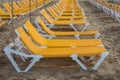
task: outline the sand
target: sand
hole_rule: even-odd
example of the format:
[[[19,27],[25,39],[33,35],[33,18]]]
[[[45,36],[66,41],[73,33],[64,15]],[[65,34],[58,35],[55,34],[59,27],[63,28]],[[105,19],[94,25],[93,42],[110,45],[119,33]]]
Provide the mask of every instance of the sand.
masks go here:
[[[69,58],[43,59],[35,64],[32,68],[28,73],[17,73],[11,64],[7,57],[3,51],[3,49],[6,45],[14,40],[16,36],[13,29],[12,24],[5,24],[4,26],[0,27],[0,80],[120,80],[120,39],[120,24],[110,17],[106,15],[103,11],[98,9],[93,6],[87,1],[80,1],[79,3],[84,10],[87,17],[87,20],[90,22],[91,26],[87,29],[97,30],[101,33],[101,37],[100,37],[102,40],[104,45],[110,54],[107,58],[99,68],[96,72],[86,72],[81,69],[78,65]],[[21,26],[28,18],[29,20],[29,16],[23,16],[19,21],[15,20],[14,23],[14,29],[15,29],[19,26]],[[20,66],[24,66],[25,65],[24,63],[26,62],[22,62],[18,57],[17,62],[21,62],[19,64]],[[32,19],[36,16],[34,11],[32,14]],[[48,5],[46,6],[52,5],[56,0],[55,0]],[[93,61],[90,66],[91,67],[95,62]],[[46,7],[45,5],[44,7]],[[88,64],[87,62],[86,64]]]

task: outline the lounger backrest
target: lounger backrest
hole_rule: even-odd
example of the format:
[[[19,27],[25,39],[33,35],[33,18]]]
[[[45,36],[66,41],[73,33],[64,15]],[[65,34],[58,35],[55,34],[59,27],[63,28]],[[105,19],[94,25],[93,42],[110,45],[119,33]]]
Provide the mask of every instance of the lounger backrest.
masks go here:
[[[50,17],[44,8],[43,10],[42,8],[41,12],[44,17],[48,22],[53,23],[52,19]]]
[[[24,0],[20,2],[25,6],[29,5],[29,3],[27,3],[26,3]]]
[[[34,4],[36,4],[36,2],[37,0],[31,0],[32,3]],[[40,1],[38,0],[38,1]]]
[[[39,15],[38,17],[36,17],[37,20],[41,26],[47,33],[52,35],[52,33],[55,33],[48,28],[40,17]]]
[[[11,12],[11,8],[9,4],[10,3],[5,3],[4,6],[8,12]]]
[[[51,8],[53,7],[49,7],[50,10],[57,16],[59,15]]]
[[[40,45],[45,46],[47,45],[45,45],[46,43],[46,39],[40,35],[41,34],[37,32],[37,31],[29,20],[27,22],[26,20],[25,26],[27,29],[27,31],[36,42],[40,43]],[[33,33],[34,33],[34,34],[33,35]]]
[[[15,31],[17,31],[22,42],[32,53],[33,51],[33,54],[39,54],[38,51],[38,47],[40,51],[40,48],[34,44],[30,38],[26,33],[22,27],[20,27]]]
[[[4,13],[4,12],[0,7],[0,13]]]
[[[59,2],[60,5],[63,6],[70,0],[61,0],[63,1]]]
[[[61,12],[56,5],[53,5],[56,10],[56,11],[60,13]]]
[[[2,9],[0,7],[0,12],[2,12]]]
[[[51,15],[55,18],[57,17],[57,15],[54,11],[54,9],[53,11],[51,7],[47,9]]]
[[[35,4],[33,0],[31,0],[31,4]],[[28,2],[29,4],[29,1]]]
[[[20,1],[16,3],[20,4],[18,5],[22,7],[21,8],[25,7],[25,5],[22,5],[24,4]]]
[[[21,5],[20,6],[20,1],[15,2],[17,3],[20,8],[24,7]]]
[[[56,9],[54,6],[51,6],[52,9],[58,14],[60,14]]]
[[[17,6],[16,2],[13,2],[13,6],[15,9],[19,9],[18,4]]]
[[[63,3],[58,2],[58,4],[61,8],[65,8],[66,5],[63,4],[67,4],[65,2]]]
[[[44,2],[44,0],[38,0],[38,2],[39,4],[43,4]],[[35,0],[35,2],[36,4],[36,0]]]
[[[29,4],[29,0],[23,0],[24,3]],[[30,0],[32,5],[33,4],[34,4],[32,0]]]
[[[81,6],[80,7],[77,0],[74,0],[73,3],[74,8],[77,9],[82,9]]]
[[[22,2],[25,4],[29,4],[29,1],[28,0],[23,0]],[[30,0],[31,1],[31,0]]]
[[[66,9],[67,10],[72,10],[73,5],[72,4],[73,0],[70,0],[66,6],[65,10]]]
[[[17,2],[14,2],[14,4],[18,9],[22,7],[20,6],[19,5]]]
[[[56,3],[55,6],[57,6],[61,11],[62,9],[58,3]]]

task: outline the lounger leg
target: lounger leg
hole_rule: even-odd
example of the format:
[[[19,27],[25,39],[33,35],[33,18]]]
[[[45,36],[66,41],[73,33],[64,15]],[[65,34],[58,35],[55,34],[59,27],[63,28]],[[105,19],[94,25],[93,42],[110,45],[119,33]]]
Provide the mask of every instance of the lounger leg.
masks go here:
[[[93,71],[97,70],[97,69],[101,64],[104,60],[109,54],[108,52],[103,52],[101,55],[101,57],[96,64],[92,69]]]
[[[77,30],[74,26],[73,24],[69,24],[72,29],[76,32],[77,32]]]
[[[48,38],[48,39],[52,39],[56,37],[55,35],[51,35],[45,34],[41,34],[42,36]]]
[[[42,19],[46,25],[48,23],[44,17],[42,17]]]
[[[71,59],[75,61],[79,64],[80,67],[81,65],[82,69],[86,71],[87,70],[89,69],[78,59],[78,55],[74,54],[69,57],[73,58]]]
[[[74,36],[76,39],[80,39],[80,35],[76,34]]]
[[[14,20],[12,19],[7,23],[9,24]]]
[[[23,14],[19,16],[17,20],[21,20],[20,19],[23,15]]]
[[[118,21],[120,24],[120,19],[118,17]]]
[[[49,30],[50,29],[55,26],[54,25],[54,24],[45,24],[49,26]]]
[[[22,56],[20,56],[23,61],[25,62],[27,58]],[[20,46],[20,48],[15,51],[20,51],[23,47],[24,46]]]
[[[84,31],[90,24],[88,23],[84,25],[82,30],[80,31]]]
[[[28,14],[25,15],[28,16],[30,15],[30,13],[29,11]]]
[[[24,72],[28,72],[35,63],[40,60],[40,57],[35,56],[37,57],[35,59],[34,57],[31,63],[30,63],[28,67],[24,70]]]
[[[118,21],[119,22],[118,16],[117,18],[116,16],[114,17],[115,21]]]
[[[34,55],[28,55],[14,50],[7,47],[6,48],[5,46],[4,51],[8,57],[10,61],[18,73],[19,72],[28,72],[34,64],[42,58],[44,58],[42,56]],[[13,58],[11,54],[15,54],[21,56],[23,56],[29,58],[33,58],[33,60],[28,66],[25,70],[21,70]]]
[[[104,7],[102,8],[105,13],[106,13],[106,9]]]
[[[117,13],[118,22],[120,23],[120,13]]]
[[[101,34],[100,33],[97,33],[97,35],[96,33],[94,37],[96,38],[94,39],[98,39],[99,38]]]
[[[120,24],[120,20],[118,14],[116,12],[115,17],[115,18]]]
[[[56,37],[55,35],[50,35],[49,34],[48,39],[52,39]]]
[[[40,26],[39,25],[38,21],[36,20],[34,21],[36,25],[39,30],[39,31],[43,32]]]
[[[15,46],[16,51],[19,51],[17,52],[21,51],[22,48],[23,50],[24,46],[23,44],[20,40],[18,36],[16,39],[15,37],[15,42],[10,44],[9,45],[9,46],[13,44],[13,46]],[[20,56],[23,61],[27,61],[25,60],[28,59],[22,56]]]

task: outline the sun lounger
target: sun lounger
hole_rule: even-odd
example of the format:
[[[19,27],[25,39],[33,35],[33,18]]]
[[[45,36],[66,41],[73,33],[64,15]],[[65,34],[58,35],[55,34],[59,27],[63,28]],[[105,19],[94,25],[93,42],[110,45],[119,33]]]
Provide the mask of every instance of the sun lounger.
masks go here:
[[[70,0],[72,1],[68,0],[72,3],[67,2],[69,1],[63,3],[63,4],[60,2],[59,2],[54,5],[54,9],[58,10],[57,11],[57,12],[62,13],[67,13],[65,12],[70,13],[74,13],[72,12],[77,13],[82,13],[80,12],[84,13],[82,8],[81,8],[78,3],[75,3],[78,1],[74,0]],[[79,8],[77,7],[79,6]],[[65,5],[66,5],[66,6],[65,7]],[[76,5],[76,6],[75,7],[75,5]],[[60,12],[61,11],[63,12]]]
[[[85,15],[81,12],[67,12],[61,11],[55,6],[50,7],[53,8],[57,14],[58,12],[59,15],[66,16],[73,16],[71,15],[75,16],[78,16]]]
[[[91,35],[95,37],[96,40],[100,35],[101,34],[97,31],[96,30],[92,31],[80,31],[76,32],[72,31],[66,32],[68,31],[64,32],[56,31],[56,32],[51,30],[48,28],[40,17],[39,15],[38,17],[36,17],[35,23],[37,27],[39,30],[39,31],[43,31],[42,28],[43,28],[45,32],[49,34],[50,36],[48,37],[54,36],[52,37],[59,36],[73,36],[77,38],[78,39],[80,39],[80,36],[87,36]],[[30,22],[29,24],[31,24]]]
[[[37,31],[29,21],[27,21],[24,26],[27,31],[32,38],[39,44],[43,46],[47,46],[52,47],[50,46],[55,47],[65,47],[66,46],[67,47],[72,46],[70,47],[75,46],[86,46],[84,47],[88,46],[86,47],[91,46],[98,46],[102,44],[101,40],[99,39],[80,39],[82,40],[72,39],[73,40],[69,39],[47,39],[43,37],[42,36],[41,34],[37,32]]]
[[[70,16],[63,16],[58,14],[50,7],[46,9],[48,10],[48,11],[53,18],[57,19],[61,19],[65,20],[68,19],[73,20],[76,19],[74,20],[78,19],[76,20],[82,19],[86,19],[86,17],[84,16],[72,16],[74,15]]]
[[[54,25],[70,25],[70,27],[72,27],[76,31],[78,30],[74,27],[74,25],[81,25],[82,26],[82,31],[84,31],[88,27],[89,23],[86,20],[73,20],[72,22],[71,20],[54,20],[50,18],[50,16],[48,15],[48,13],[43,9],[41,10],[41,13],[44,17],[50,23],[48,24],[50,27],[49,28],[52,28]],[[83,26],[82,25],[83,25]]]
[[[101,56],[101,57],[92,69],[93,70],[95,71],[101,64],[108,55],[109,54],[103,46],[91,47],[85,47],[69,48],[47,48],[47,47],[45,48],[35,45],[25,32],[22,27],[21,27],[16,30],[16,31],[20,39],[26,48],[30,51],[31,51],[31,54],[27,54],[23,52],[18,51],[20,50],[15,50],[11,47],[14,47],[14,43],[13,45],[8,45],[8,46],[4,48],[4,51],[8,57],[12,64],[18,73],[19,72],[28,72],[34,64],[42,58],[56,58],[67,57],[71,57],[72,59],[73,60],[77,62],[79,66],[81,66],[83,70],[88,70],[88,69],[81,61],[78,57],[83,56]],[[23,70],[21,70],[19,66],[17,64],[15,60],[13,59],[12,54],[13,54],[23,57],[27,58],[31,58],[32,59],[30,64]]]

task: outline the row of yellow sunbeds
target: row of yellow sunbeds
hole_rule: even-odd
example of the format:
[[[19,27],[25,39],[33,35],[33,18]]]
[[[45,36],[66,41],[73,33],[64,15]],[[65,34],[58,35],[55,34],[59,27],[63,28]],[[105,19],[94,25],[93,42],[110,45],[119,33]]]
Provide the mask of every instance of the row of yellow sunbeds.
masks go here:
[[[84,12],[81,7],[80,11],[79,9],[78,11],[78,7],[74,6],[75,2],[77,1],[73,0],[73,2],[69,4],[66,3],[69,3],[67,1],[65,2],[66,1],[62,2],[64,3],[60,2],[48,8],[48,12],[50,13],[53,18],[53,20],[44,8],[43,10],[42,8],[41,13],[48,22],[52,24],[49,25],[51,29],[54,25],[70,25],[70,27],[72,27],[76,32],[77,30],[75,26],[75,25],[79,25],[77,24],[81,25],[81,27],[82,31],[86,29],[84,28],[87,28],[89,24],[85,19]],[[61,4],[67,4],[67,5],[69,8],[70,9],[66,9],[66,6],[61,6]],[[69,7],[70,5],[74,5],[73,6]],[[58,15],[59,15],[58,17],[54,17]],[[64,10],[65,9],[67,10]]]
[[[85,20],[85,16],[84,12],[80,6],[79,5],[77,0],[60,0],[60,1],[46,9],[42,9],[40,12],[42,16],[37,16],[34,21],[35,22],[31,22],[28,20],[26,21],[23,27],[21,26],[15,30],[18,37],[16,38],[14,43],[10,43],[9,45],[4,48],[4,51],[13,65],[17,72],[28,72],[34,64],[42,58],[53,58],[70,57],[76,62],[77,62],[80,67],[82,67],[82,69],[87,71],[88,69],[82,62],[79,58],[81,58],[84,62],[85,58],[86,57],[90,57],[90,58],[86,60],[88,61],[92,60],[92,58],[97,56],[101,56],[101,57],[92,69],[94,72],[109,54],[104,47],[101,40],[99,39],[98,38],[99,32],[95,30],[96,31],[84,31],[86,29],[81,29],[82,31],[79,31],[73,27],[74,24],[84,26],[89,23]],[[22,59],[24,61],[28,58],[30,58],[31,63],[28,66],[28,67],[23,70],[21,70],[19,66],[17,64],[12,56],[12,54],[19,55]],[[50,29],[54,26],[58,24],[57,28],[68,25],[72,25],[72,28],[76,31],[54,31]],[[80,40],[81,36],[95,36],[95,38],[89,39],[81,39]],[[21,50],[24,48],[28,50],[28,54]],[[68,38],[69,39],[59,37],[59,36],[63,36],[61,37],[67,36]],[[70,36],[75,36],[75,39],[71,39]],[[15,47],[18,49],[13,49],[13,47]],[[55,14],[56,17],[52,16]],[[56,37],[57,37],[57,39],[53,39]],[[63,26],[58,26],[61,25]]]
[[[120,22],[120,5],[113,3],[108,2],[104,0],[89,0],[91,4],[92,4],[98,8],[103,9],[104,12],[108,15],[115,19],[119,22]]]
[[[29,0],[22,0],[24,1],[13,2],[14,12],[14,13],[18,13],[19,15],[24,14],[25,14],[29,13],[30,9],[30,7]],[[42,3],[43,5],[43,0],[39,0],[37,3],[37,5],[36,2],[31,0],[30,4],[31,2],[31,10],[35,10],[36,9],[36,4],[39,8],[40,6],[41,8]],[[8,12],[11,12],[11,7],[9,3],[5,3],[4,6]],[[48,1],[50,0],[46,0],[44,1]]]
[[[28,14],[30,11],[30,7],[29,0],[23,0],[21,1],[13,2],[13,17],[16,18],[20,17],[22,15]],[[12,8],[10,3],[6,3],[2,5],[4,6],[4,12],[2,8],[0,8],[0,20],[1,18],[0,22],[0,26],[6,22],[10,21],[10,20],[12,17]],[[45,4],[49,2],[51,0],[39,0],[37,3],[37,5],[35,1],[31,0],[31,11],[33,11],[37,8],[40,8],[44,2],[44,4]]]

